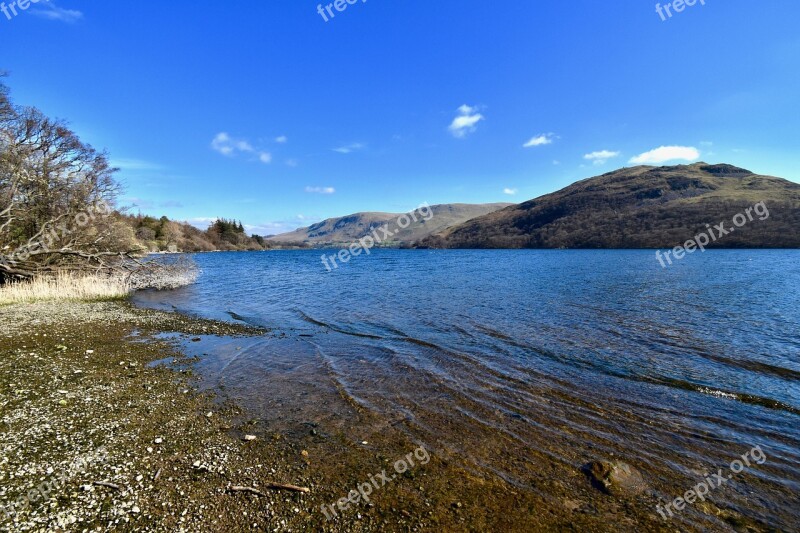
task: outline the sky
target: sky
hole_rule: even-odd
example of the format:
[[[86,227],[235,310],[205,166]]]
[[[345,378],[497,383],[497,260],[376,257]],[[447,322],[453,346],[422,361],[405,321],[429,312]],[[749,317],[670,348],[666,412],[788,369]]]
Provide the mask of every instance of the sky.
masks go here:
[[[83,140],[108,153],[125,188],[119,203],[137,212],[189,221],[201,227],[217,217],[240,219],[251,234],[277,234],[327,218],[362,211],[406,212],[424,203],[521,202],[562,188],[576,181],[634,164],[728,163],[800,183],[800,1],[706,0],[676,11],[670,3],[639,0],[600,2],[593,0],[353,0],[330,6],[310,0],[242,0],[237,2],[42,0],[23,9],[5,0],[0,12],[0,70],[8,71],[13,100],[67,121]]]

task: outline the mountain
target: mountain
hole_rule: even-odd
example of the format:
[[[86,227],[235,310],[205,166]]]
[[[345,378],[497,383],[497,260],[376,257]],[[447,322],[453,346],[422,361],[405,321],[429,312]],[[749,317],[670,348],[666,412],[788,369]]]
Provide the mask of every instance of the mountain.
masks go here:
[[[673,248],[721,223],[728,235],[722,235],[708,247],[740,248],[745,247],[800,247],[800,185],[780,178],[755,174],[747,170],[726,164],[701,163],[663,167],[641,166],[626,168],[575,183],[559,191],[479,217],[425,239],[419,246],[445,248]],[[751,217],[740,227],[734,227],[733,218],[749,209]],[[764,201],[760,211],[766,210],[768,216],[756,215],[752,206]]]
[[[351,243],[367,235],[374,230],[382,226],[387,226],[393,234],[390,240],[381,243],[398,245],[417,242],[430,235],[441,232],[451,227],[509,206],[514,204],[502,203],[492,204],[441,204],[417,209],[416,222],[411,216],[410,224],[405,228],[399,227],[406,222],[398,223],[404,213],[363,212],[337,218],[328,219],[313,225],[267,239],[270,243],[283,244],[302,243],[314,245],[327,245]]]

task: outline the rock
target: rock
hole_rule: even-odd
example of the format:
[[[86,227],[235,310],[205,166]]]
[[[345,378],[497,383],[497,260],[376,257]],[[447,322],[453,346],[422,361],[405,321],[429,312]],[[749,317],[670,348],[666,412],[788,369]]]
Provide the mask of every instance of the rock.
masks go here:
[[[254,435],[245,435],[243,440],[248,441],[254,441],[258,438]]]
[[[563,504],[566,509],[570,511],[575,511],[581,507],[581,503],[577,501],[568,499],[564,499],[566,500],[563,500]]]
[[[643,477],[640,472],[629,464],[619,461],[610,462],[602,461],[594,461],[583,466],[582,470],[589,478],[593,486],[609,494],[616,495],[635,495],[640,493],[647,489],[647,485]]]
[[[163,442],[163,438],[159,437],[158,437],[154,439],[154,443],[157,444],[162,444]]]

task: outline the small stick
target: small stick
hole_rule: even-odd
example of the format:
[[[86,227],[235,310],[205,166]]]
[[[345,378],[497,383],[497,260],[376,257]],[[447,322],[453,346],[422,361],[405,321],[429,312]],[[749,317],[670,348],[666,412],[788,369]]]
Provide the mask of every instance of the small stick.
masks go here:
[[[104,487],[119,491],[121,489],[119,485],[113,483],[98,481],[96,481],[92,484],[100,487]]]
[[[268,483],[267,488],[278,490],[285,490],[297,492],[308,493],[310,492],[310,489],[306,487],[302,487],[288,484]]]
[[[163,469],[159,468],[153,477],[153,481],[157,481],[159,478],[162,472],[162,470]]]
[[[238,486],[232,486],[227,489],[231,492],[245,492],[253,494],[262,497],[266,496],[264,493],[256,489],[250,487]]]

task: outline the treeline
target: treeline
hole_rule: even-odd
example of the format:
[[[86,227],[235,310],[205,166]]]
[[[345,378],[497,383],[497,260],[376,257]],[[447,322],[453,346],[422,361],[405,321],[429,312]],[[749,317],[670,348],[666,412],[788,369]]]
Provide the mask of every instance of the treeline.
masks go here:
[[[257,235],[248,236],[241,222],[221,218],[216,220],[205,230],[201,230],[185,222],[176,222],[164,216],[160,218],[140,214],[124,216],[125,220],[129,224],[142,251],[147,252],[196,252],[219,251],[254,251],[270,249],[270,243],[264,237]]]

